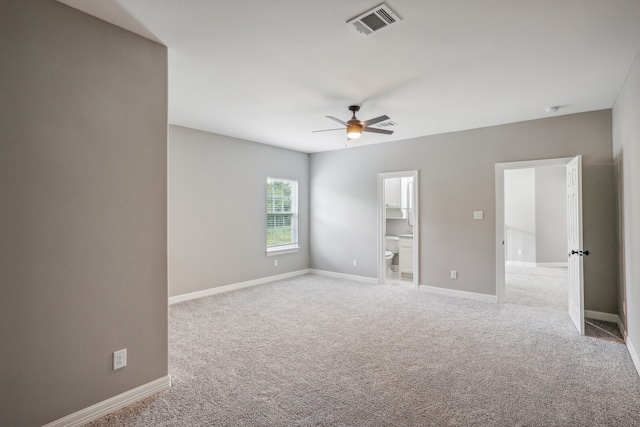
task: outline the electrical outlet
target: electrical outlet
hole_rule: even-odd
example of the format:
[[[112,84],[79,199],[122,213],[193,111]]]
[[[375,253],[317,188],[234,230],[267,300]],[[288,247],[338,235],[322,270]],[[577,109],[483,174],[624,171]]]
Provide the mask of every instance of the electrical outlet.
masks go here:
[[[356,267],[358,266],[358,262],[357,259],[354,259],[353,262],[353,266]]]
[[[479,220],[483,219],[483,211],[474,211],[474,219]]]
[[[125,367],[127,364],[127,352],[126,348],[121,350],[120,350],[113,353],[113,369],[116,370]]]
[[[523,254],[523,250],[522,249],[518,249],[517,252],[518,255],[522,255]]]
[[[277,267],[278,265],[278,260],[276,259],[274,259],[274,266]]]
[[[451,270],[450,277],[451,275],[451,279],[457,279],[457,271],[455,270]]]

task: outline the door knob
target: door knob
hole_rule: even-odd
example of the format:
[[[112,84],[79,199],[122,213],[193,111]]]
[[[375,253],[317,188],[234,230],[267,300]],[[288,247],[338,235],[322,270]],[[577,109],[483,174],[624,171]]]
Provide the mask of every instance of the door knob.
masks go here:
[[[585,255],[585,256],[589,255],[589,251],[587,250],[583,251],[579,251],[573,250],[568,254],[569,256],[574,255],[578,255],[582,256]]]

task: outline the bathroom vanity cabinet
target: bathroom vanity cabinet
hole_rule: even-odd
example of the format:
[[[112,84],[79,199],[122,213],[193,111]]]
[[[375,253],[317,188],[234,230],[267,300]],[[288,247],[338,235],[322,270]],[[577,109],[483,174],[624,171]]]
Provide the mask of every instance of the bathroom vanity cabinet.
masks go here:
[[[399,255],[399,270],[401,275],[404,274],[413,275],[413,237],[404,236],[400,236],[398,249]]]

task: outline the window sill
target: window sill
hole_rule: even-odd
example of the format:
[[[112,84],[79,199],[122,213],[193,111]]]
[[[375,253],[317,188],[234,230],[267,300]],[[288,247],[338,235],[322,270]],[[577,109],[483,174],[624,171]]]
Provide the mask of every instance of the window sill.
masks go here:
[[[266,251],[266,256],[284,255],[282,254],[296,253],[300,250],[298,245],[291,245],[289,246],[284,246],[276,248],[268,248]]]

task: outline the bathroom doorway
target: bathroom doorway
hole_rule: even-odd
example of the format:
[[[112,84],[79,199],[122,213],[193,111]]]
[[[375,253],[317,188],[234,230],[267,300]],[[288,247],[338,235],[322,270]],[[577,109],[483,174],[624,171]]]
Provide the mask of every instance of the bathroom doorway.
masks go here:
[[[387,172],[378,174],[378,283],[383,284],[389,284],[411,286],[417,289],[419,284],[419,206],[418,170],[410,171]]]

